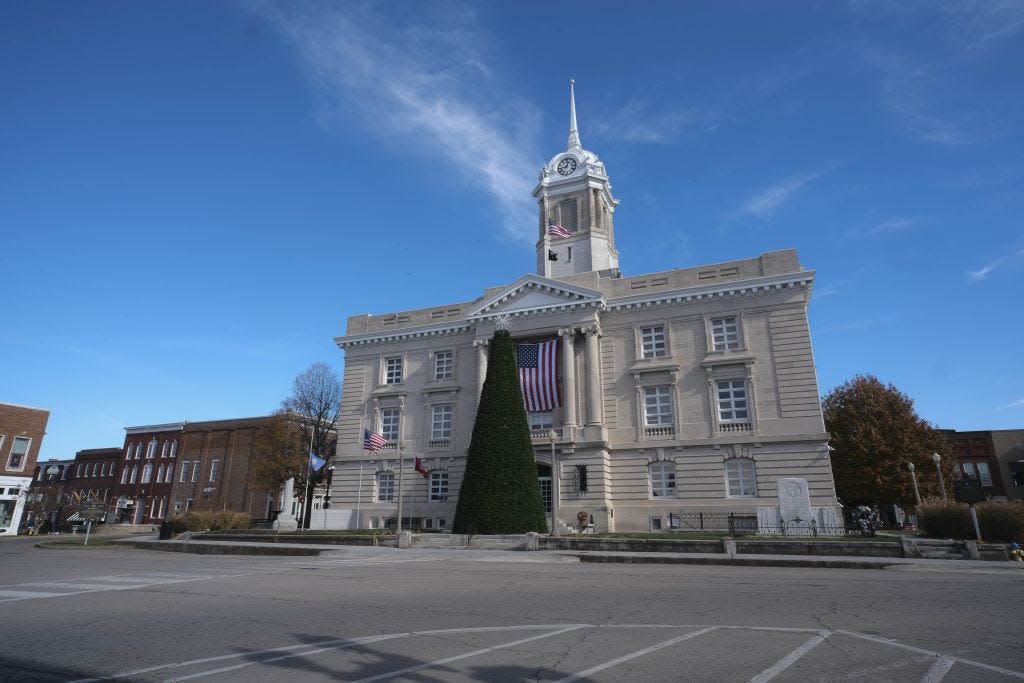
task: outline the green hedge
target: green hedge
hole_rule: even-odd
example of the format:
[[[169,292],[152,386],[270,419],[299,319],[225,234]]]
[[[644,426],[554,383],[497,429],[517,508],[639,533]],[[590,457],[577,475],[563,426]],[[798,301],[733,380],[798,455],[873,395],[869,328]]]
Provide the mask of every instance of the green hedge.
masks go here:
[[[197,531],[215,531],[225,529],[248,529],[251,525],[251,519],[247,514],[239,512],[198,510],[200,511],[189,511],[177,517],[172,520],[172,528],[176,533],[180,530]]]

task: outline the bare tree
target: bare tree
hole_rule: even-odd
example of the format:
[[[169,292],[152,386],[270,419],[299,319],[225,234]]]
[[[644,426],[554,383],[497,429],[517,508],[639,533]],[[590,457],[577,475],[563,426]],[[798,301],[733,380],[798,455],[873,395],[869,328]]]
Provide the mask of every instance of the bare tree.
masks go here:
[[[336,372],[325,363],[317,362],[294,378],[291,395],[282,402],[282,408],[297,417],[304,428],[308,445],[313,453],[327,461],[327,465],[315,473],[308,471],[310,484],[314,485],[328,478],[336,446],[336,427],[340,412],[341,394],[341,381]],[[305,501],[302,527],[308,529],[312,508],[312,494]]]

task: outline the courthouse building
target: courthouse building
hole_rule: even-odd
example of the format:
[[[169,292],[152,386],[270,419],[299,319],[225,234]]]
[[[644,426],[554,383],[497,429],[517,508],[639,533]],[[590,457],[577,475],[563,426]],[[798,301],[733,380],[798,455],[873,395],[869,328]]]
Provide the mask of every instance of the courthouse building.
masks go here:
[[[778,478],[806,479],[811,506],[820,523],[836,519],[837,506],[806,315],[815,273],[802,268],[793,249],[728,262],[639,275],[620,273],[614,223],[617,203],[604,163],[581,145],[571,91],[569,143],[543,166],[534,194],[538,207],[536,271],[508,284],[485,289],[476,299],[419,309],[349,317],[345,334],[335,340],[345,354],[342,405],[332,503],[350,526],[376,527],[394,521],[401,487],[405,523],[439,530],[451,525],[487,363],[488,343],[498,324],[510,325],[514,341],[524,344],[557,340],[557,406],[529,414],[541,488],[550,513],[553,497],[560,530],[575,525],[581,516],[597,531],[668,529],[681,517],[735,513],[747,519],[769,520],[779,507]],[[383,433],[389,444],[376,453],[362,451],[364,429]]]

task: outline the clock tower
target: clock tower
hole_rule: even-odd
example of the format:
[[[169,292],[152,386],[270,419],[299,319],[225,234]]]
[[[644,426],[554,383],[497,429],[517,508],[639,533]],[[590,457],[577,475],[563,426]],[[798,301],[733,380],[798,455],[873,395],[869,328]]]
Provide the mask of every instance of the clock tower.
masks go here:
[[[542,167],[538,184],[533,192],[539,206],[539,238],[537,244],[537,272],[542,276],[555,278],[585,272],[618,269],[618,255],[614,241],[613,218],[618,201],[613,196],[610,182],[603,164],[595,154],[582,148],[577,125],[574,92],[574,81],[570,80],[570,116],[567,149],[556,154]]]

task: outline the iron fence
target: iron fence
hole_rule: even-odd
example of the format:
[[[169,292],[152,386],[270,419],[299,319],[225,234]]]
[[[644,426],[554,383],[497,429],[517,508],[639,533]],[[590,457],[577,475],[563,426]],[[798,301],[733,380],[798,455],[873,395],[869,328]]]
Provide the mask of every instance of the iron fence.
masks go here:
[[[847,526],[842,524],[833,526],[823,525],[814,520],[805,521],[801,520],[774,524],[759,522],[757,514],[730,512],[715,512],[673,511],[668,514],[669,531],[677,531],[727,533],[733,536],[806,537],[844,537],[850,535],[861,535],[865,533],[860,527]]]

